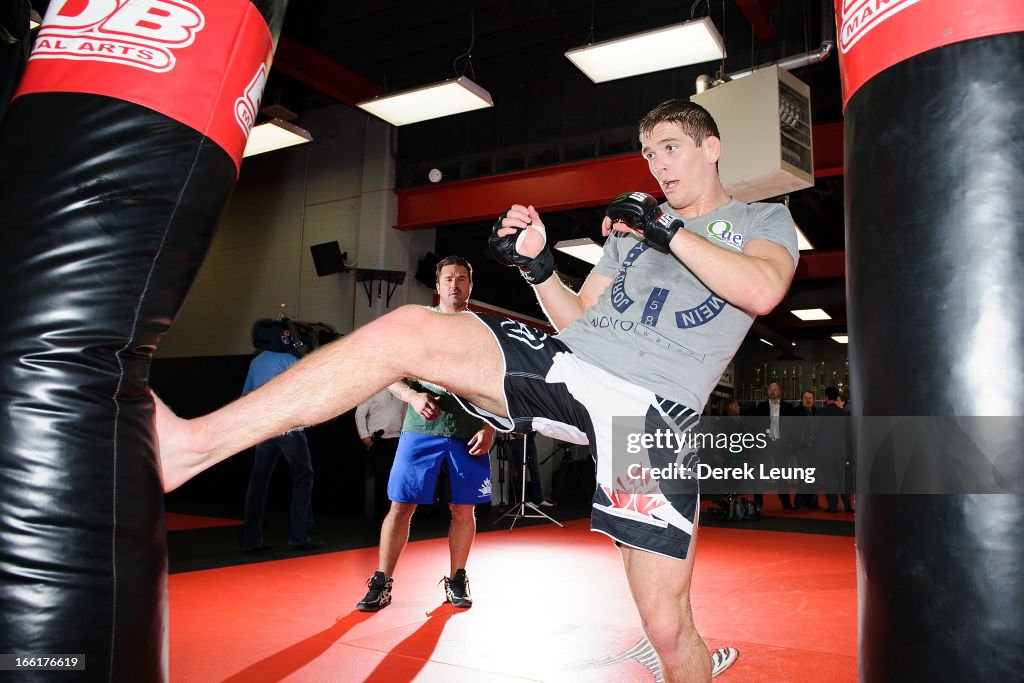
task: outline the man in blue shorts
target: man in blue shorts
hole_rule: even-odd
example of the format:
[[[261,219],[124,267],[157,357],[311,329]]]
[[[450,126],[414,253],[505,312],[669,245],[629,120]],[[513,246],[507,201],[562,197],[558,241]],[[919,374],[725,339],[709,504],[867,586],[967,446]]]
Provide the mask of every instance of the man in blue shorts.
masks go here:
[[[394,573],[398,560],[408,541],[411,519],[418,505],[433,503],[435,488],[442,465],[446,463],[450,486],[452,519],[449,532],[450,573],[443,578],[447,600],[456,607],[470,608],[472,600],[465,568],[475,533],[475,505],[491,501],[491,474],[488,456],[494,433],[493,427],[463,411],[453,396],[440,387],[424,381],[409,380],[393,383],[388,389],[408,405],[388,486],[388,498],[393,502],[381,528],[378,569],[367,582],[368,593],[356,606],[360,611],[375,612],[390,604]],[[439,304],[431,310],[449,314],[467,311],[472,285],[472,266],[459,256],[450,256],[437,263],[435,275]]]
[[[625,456],[613,451],[613,417],[639,421],[648,433],[668,429],[678,436],[693,426],[718,380],[757,316],[771,311],[786,294],[797,264],[796,229],[783,204],[744,204],[727,195],[717,172],[723,142],[715,122],[705,109],[686,100],[669,100],[654,108],[639,124],[643,155],[667,200],[664,204],[640,192],[622,194],[611,202],[601,229],[608,236],[602,258],[577,293],[553,276],[554,261],[540,217],[529,203],[514,204],[495,224],[490,244],[498,259],[518,268],[535,291],[558,334],[550,337],[514,321],[470,314],[444,315],[418,307],[404,307],[307,357],[273,382],[212,414],[192,421],[180,420],[158,401],[156,417],[165,487],[169,491],[197,473],[253,443],[298,425],[318,423],[352,407],[380,388],[410,375],[441,383],[479,415],[504,430],[534,430],[557,439],[589,442],[597,461],[598,485],[593,505],[593,528],[614,538],[620,548],[628,582],[645,631],[660,660],[665,682],[711,680],[712,659],[694,624],[689,594],[696,544],[697,494],[687,483],[659,488],[644,476],[631,481],[619,468]],[[640,454],[652,465],[669,464],[692,470],[696,453],[651,445]]]

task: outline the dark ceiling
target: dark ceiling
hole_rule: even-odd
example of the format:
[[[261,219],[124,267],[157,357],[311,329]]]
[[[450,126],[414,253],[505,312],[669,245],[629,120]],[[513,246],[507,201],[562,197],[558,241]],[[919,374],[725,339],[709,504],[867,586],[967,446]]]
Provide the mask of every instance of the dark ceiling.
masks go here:
[[[397,138],[398,189],[427,184],[428,170],[438,167],[449,181],[638,151],[636,123],[648,109],[667,98],[693,95],[697,76],[730,73],[815,50],[835,31],[831,0],[349,0],[290,0],[286,14],[277,59],[264,95],[264,103],[280,103],[299,114],[346,99],[351,103],[364,98],[350,82],[332,89],[302,73],[306,64],[315,71],[307,53],[292,59],[291,76],[282,67],[288,42],[350,72],[355,81],[390,92],[466,74],[491,93],[495,107],[400,128]],[[594,85],[563,56],[566,49],[710,14],[728,48],[725,60]],[[541,314],[530,294],[504,270],[486,261],[486,222],[438,229],[437,252],[461,253],[479,263],[475,294],[497,305],[533,315]],[[843,176],[819,177],[814,187],[785,197],[798,223],[818,250],[843,249]],[[789,339],[817,338],[846,327],[842,277],[829,277],[797,278],[789,295],[794,303],[824,306],[837,317],[837,325],[804,325],[788,312],[790,300],[762,321]],[[834,54],[821,62],[791,71],[811,87],[814,124],[842,121],[838,63]],[[545,214],[545,221],[554,240],[596,235],[603,206]],[[559,271],[581,278],[590,266],[559,254]],[[47,2],[32,2],[43,13]]]
[[[398,154],[409,175],[400,178],[400,186],[425,183],[427,174],[412,171],[421,164],[448,165],[455,178],[476,175],[468,158],[490,173],[516,170],[524,164],[523,155],[506,153],[521,148],[558,150],[562,157],[630,152],[635,149],[635,125],[644,112],[665,98],[692,95],[697,75],[729,73],[818,48],[823,37],[822,11],[834,25],[829,0],[638,0],[633,2],[586,0],[455,0],[437,1],[385,0],[342,2],[326,0],[291,0],[282,34],[392,92],[466,74],[492,93],[495,108],[401,128]],[[565,51],[593,40],[600,41],[710,14],[725,41],[728,55],[724,63],[703,64],[595,85],[564,57]],[[795,74],[811,86],[815,123],[841,120],[837,61],[834,56],[824,63],[796,70]],[[264,99],[281,98],[297,111],[334,102],[331,98],[288,77],[272,78]],[[489,169],[481,162],[489,156],[495,161]]]

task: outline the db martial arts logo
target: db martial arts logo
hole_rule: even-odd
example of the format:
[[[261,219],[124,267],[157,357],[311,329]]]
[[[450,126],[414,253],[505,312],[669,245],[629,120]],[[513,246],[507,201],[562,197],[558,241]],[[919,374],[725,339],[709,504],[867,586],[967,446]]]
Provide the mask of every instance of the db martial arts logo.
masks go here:
[[[31,58],[84,60],[116,63],[157,72],[167,72],[174,68],[176,60],[173,50],[187,47],[193,43],[197,32],[204,27],[204,17],[198,8],[183,0],[55,0],[50,6],[35,43]]]
[[[264,64],[260,64],[245,90],[242,97],[238,98],[235,103],[235,117],[246,138],[254,124],[262,95],[267,79],[267,72]]]
[[[915,4],[921,0],[843,0],[839,28],[839,48],[845,54],[859,40],[889,17]]]

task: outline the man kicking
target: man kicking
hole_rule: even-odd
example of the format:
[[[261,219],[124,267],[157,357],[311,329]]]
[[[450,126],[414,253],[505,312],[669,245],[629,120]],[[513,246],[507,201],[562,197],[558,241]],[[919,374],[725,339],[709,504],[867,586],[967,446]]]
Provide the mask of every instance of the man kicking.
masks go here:
[[[642,152],[668,201],[662,205],[644,193],[623,193],[610,204],[601,230],[608,236],[602,257],[577,294],[553,277],[554,261],[539,214],[529,204],[515,204],[495,223],[490,245],[499,259],[518,268],[536,292],[558,335],[550,337],[514,321],[469,313],[446,315],[415,306],[402,307],[312,354],[264,387],[207,416],[183,421],[157,401],[157,421],[165,489],[171,490],[199,472],[253,444],[294,427],[328,420],[403,377],[418,377],[446,387],[470,410],[503,430],[537,431],[565,440],[588,441],[597,461],[598,484],[592,512],[592,528],[613,537],[621,550],[627,580],[648,638],[659,656],[666,681],[708,681],[711,675],[711,657],[693,622],[689,592],[695,554],[697,491],[675,486],[662,490],[647,480],[625,481],[612,458],[613,417],[640,418],[645,429],[684,432],[695,424],[707,398],[757,315],[771,311],[787,292],[797,261],[795,226],[783,204],[743,204],[726,194],[716,170],[722,144],[715,120],[702,107],[685,100],[670,100],[650,111],[639,124]],[[677,454],[649,449],[647,455],[653,465]],[[693,467],[696,455],[682,452],[680,465]]]

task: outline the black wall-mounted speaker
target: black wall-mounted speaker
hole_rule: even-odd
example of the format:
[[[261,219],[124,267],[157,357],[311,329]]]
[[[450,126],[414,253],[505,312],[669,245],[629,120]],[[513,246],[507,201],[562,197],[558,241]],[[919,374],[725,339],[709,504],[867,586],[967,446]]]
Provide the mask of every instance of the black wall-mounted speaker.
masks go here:
[[[345,266],[345,260],[347,256],[347,252],[341,252],[338,241],[330,242],[312,245],[310,249],[316,271],[318,276],[322,276],[342,272],[348,272]]]
[[[434,289],[436,282],[436,267],[441,259],[435,254],[431,252],[427,252],[419,262],[415,275],[416,279],[427,287]]]

